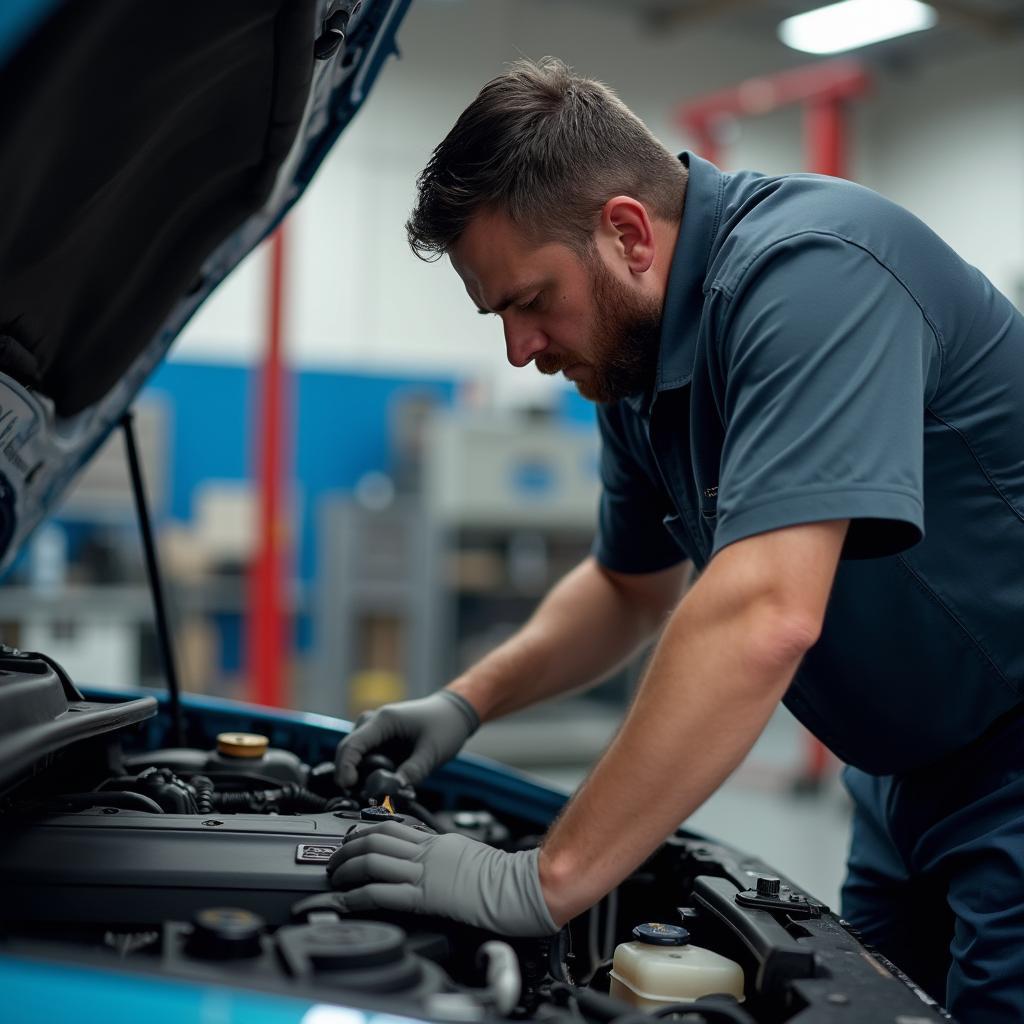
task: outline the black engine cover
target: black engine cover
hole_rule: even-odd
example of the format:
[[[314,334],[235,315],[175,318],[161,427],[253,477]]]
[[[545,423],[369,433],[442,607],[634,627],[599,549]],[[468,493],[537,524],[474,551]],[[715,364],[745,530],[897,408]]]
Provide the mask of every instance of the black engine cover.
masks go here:
[[[7,922],[88,921],[104,920],[128,924],[183,918],[209,906],[243,906],[264,917],[271,926],[287,923],[292,905],[301,899],[329,889],[324,860],[299,862],[299,847],[333,847],[359,820],[327,813],[304,816],[234,815],[162,815],[98,808],[86,812],[7,821],[7,833],[0,847],[0,876],[4,895],[0,901],[0,919]]]

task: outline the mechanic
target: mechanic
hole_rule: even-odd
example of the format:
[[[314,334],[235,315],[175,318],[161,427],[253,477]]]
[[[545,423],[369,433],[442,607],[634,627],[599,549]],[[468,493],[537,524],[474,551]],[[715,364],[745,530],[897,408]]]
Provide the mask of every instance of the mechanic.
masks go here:
[[[656,636],[657,645],[620,731],[537,850],[509,854],[457,835],[433,836],[393,822],[360,829],[337,851],[328,869],[344,910],[391,909],[437,913],[511,935],[548,933],[593,904],[632,871],[725,780],[747,754],[780,700],[842,759],[856,814],[842,914],[958,1017],[971,1022],[1024,1020],[1024,402],[1024,319],[990,283],[910,213],[865,188],[812,174],[725,173],[693,154],[671,155],[609,89],[550,60],[518,62],[484,88],[440,144],[419,179],[417,203],[407,227],[412,248],[424,258],[447,254],[480,312],[501,318],[510,364],[566,375],[597,407],[602,443],[600,521],[591,556],[558,582],[520,632],[439,693],[373,711],[338,748],[337,781],[349,787],[364,754],[398,738],[413,751],[399,769],[413,785],[456,752],[480,723],[600,680]],[[985,169],[976,168],[958,189],[984,188]],[[700,575],[686,590],[690,563]]]

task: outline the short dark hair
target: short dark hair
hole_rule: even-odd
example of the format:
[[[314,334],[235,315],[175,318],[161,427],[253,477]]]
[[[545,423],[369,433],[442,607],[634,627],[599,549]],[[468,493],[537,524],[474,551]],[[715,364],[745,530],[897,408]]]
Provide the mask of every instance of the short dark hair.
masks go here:
[[[513,62],[505,72],[486,84],[436,149],[417,180],[417,200],[406,227],[410,247],[422,260],[438,259],[455,245],[472,217],[482,209],[499,209],[539,241],[561,241],[580,253],[589,252],[601,209],[609,198],[624,193],[644,203],[655,217],[674,222],[681,218],[687,175],[686,168],[604,83],[576,76],[562,61],[549,57],[537,62],[524,59]]]

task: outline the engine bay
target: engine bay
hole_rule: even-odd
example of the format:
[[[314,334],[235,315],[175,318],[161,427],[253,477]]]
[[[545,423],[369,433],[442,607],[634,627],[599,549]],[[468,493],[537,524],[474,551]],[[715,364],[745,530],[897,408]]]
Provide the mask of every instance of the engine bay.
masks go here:
[[[758,860],[680,828],[651,858],[605,898],[550,938],[513,939],[439,918],[382,912],[355,918],[343,913],[327,879],[326,862],[348,832],[366,823],[398,817],[421,830],[461,833],[504,850],[525,850],[537,845],[566,797],[504,768],[464,758],[449,764],[413,791],[395,771],[396,758],[374,753],[363,760],[357,785],[342,791],[334,781],[333,750],[341,733],[333,720],[189,698],[184,704],[183,745],[171,745],[167,714],[148,717],[59,746],[8,783],[0,802],[0,954],[233,986],[439,1020],[538,1019],[597,1024],[666,1017],[687,1022],[856,1021],[924,1022],[945,1017],[896,968],[864,947],[850,929],[817,900]],[[722,994],[712,981],[695,1001],[629,999],[616,953],[625,944],[673,959],[692,949],[734,969],[739,982],[733,994]],[[94,695],[75,713],[77,691],[63,679],[68,714],[108,713],[124,695]],[[647,946],[681,934],[682,952]],[[45,670],[16,661],[22,677],[43,679]]]

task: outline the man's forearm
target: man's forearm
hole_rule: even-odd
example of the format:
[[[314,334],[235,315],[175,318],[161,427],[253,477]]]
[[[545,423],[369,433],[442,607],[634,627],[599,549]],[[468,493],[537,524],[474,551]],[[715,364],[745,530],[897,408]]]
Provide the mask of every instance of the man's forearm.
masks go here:
[[[809,613],[792,611],[792,603],[756,583],[751,586],[742,552],[728,549],[721,561],[712,565],[679,606],[668,623],[621,732],[549,834],[540,854],[539,869],[544,897],[555,922],[562,923],[589,906],[629,874],[724,781],[748,752],[787,688],[804,652],[814,642],[828,591],[820,582]],[[846,525],[841,523],[804,528],[811,536],[806,562],[834,566]],[[799,585],[803,565],[795,558],[791,570]]]
[[[545,598],[527,623],[512,637],[451,683],[450,688],[471,702],[484,722],[548,698],[590,685],[607,676],[655,634],[663,622],[675,579],[681,582],[682,569],[669,570],[646,589],[658,597],[644,603],[589,558],[565,576]]]
[[[554,919],[561,924],[591,905],[639,864],[722,783],[748,752],[788,685],[797,664],[752,673],[742,666],[747,654],[742,633],[725,628],[702,631],[684,604],[667,627],[624,726],[549,835],[541,854],[540,875],[546,901]],[[686,665],[686,675],[680,674],[680,662]]]

